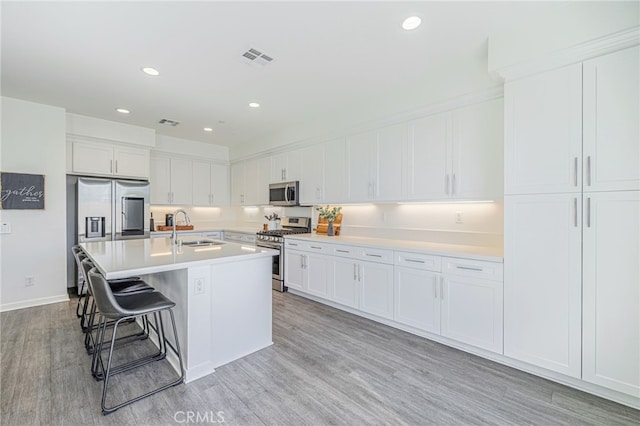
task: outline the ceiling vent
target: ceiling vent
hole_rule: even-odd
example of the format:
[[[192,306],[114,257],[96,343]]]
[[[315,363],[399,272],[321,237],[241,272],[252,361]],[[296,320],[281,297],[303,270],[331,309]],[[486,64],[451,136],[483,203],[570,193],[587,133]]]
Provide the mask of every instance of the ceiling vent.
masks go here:
[[[163,119],[159,120],[159,122],[160,124],[172,126],[174,127],[180,124],[180,122],[174,120],[166,119]]]
[[[268,64],[274,60],[272,57],[259,50],[254,48],[250,48],[242,54],[243,60],[247,63],[253,65],[257,65],[264,66]]]

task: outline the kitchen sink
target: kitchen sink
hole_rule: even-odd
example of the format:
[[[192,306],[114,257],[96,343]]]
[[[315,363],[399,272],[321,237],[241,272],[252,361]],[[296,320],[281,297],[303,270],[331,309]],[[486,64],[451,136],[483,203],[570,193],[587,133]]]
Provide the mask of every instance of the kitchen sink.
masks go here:
[[[183,241],[182,244],[183,246],[196,247],[201,247],[214,246],[223,245],[224,243],[225,242],[221,242],[212,240],[196,240],[192,241]]]

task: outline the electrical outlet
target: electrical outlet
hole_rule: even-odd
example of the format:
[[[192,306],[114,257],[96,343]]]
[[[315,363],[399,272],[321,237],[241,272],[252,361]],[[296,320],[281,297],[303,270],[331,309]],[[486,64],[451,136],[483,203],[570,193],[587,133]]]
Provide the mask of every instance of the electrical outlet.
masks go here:
[[[33,276],[26,276],[25,279],[25,286],[34,286],[35,284],[35,277]]]
[[[458,224],[463,224],[463,216],[462,212],[458,211],[459,212],[455,212],[454,219],[455,217],[455,223]]]
[[[205,292],[204,289],[204,280],[201,278],[197,278],[199,279],[195,279],[195,285],[194,294],[202,294]]]

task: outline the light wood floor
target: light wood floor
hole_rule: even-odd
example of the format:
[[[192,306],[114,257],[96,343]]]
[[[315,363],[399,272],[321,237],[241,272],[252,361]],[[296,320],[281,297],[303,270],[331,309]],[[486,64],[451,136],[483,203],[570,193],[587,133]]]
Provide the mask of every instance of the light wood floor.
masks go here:
[[[592,425],[640,425],[640,412],[563,386],[293,295],[274,292],[274,346],[222,367],[206,378],[170,389],[106,416],[100,414],[101,384],[94,381],[89,372],[89,358],[85,353],[75,312],[75,301],[1,313],[1,378],[1,425],[90,425],[94,424],[139,425],[187,424],[189,412],[202,424],[224,420],[224,424],[253,425],[397,425],[529,424],[542,425],[567,424]],[[158,364],[115,377],[113,390],[116,398],[170,379],[171,375],[165,365]],[[140,354],[149,342],[141,342],[130,350]]]

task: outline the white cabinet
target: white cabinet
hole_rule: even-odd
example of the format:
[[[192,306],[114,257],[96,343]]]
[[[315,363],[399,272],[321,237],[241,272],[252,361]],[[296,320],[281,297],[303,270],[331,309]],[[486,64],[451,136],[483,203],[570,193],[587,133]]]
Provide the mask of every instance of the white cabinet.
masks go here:
[[[569,192],[640,189],[640,85],[638,77],[640,70],[640,47],[634,47],[587,61],[505,84],[505,193],[512,194]]]
[[[442,200],[453,199],[468,200],[502,198],[503,120],[502,101],[498,99],[470,106],[449,112],[436,114],[409,122],[408,132],[407,169],[407,198],[411,200]]]
[[[452,258],[443,258],[443,281],[440,296],[442,304],[441,334],[446,337],[491,351],[499,353],[503,353],[503,277],[501,264]]]
[[[229,185],[228,168],[226,165],[204,161],[200,161],[194,160],[192,172],[193,186],[193,206],[222,206],[229,204]]]
[[[585,175],[584,192],[614,190],[640,190],[640,77],[640,47],[636,47],[620,51],[584,62],[583,73],[584,106],[583,117]]]
[[[440,290],[441,274],[437,272],[407,267],[396,266],[394,284],[395,321],[426,331],[436,334],[440,334],[441,305],[439,296]]]
[[[337,138],[323,143],[324,151],[324,162],[323,166],[324,184],[322,194],[322,203],[331,203],[335,204],[348,201],[347,189],[347,166],[346,143],[345,138]]]
[[[504,149],[503,124],[504,109],[502,98],[466,107],[453,111],[452,159],[450,176],[451,196],[456,199],[475,200],[492,199],[503,199],[503,153]]]
[[[395,263],[395,280],[394,284],[395,300],[394,320],[412,327],[498,353],[502,353],[503,337],[503,280],[502,267],[500,263],[434,256],[407,252],[396,252]]]
[[[287,243],[285,250],[285,285],[290,288],[305,292],[318,297],[327,298],[330,292],[330,282],[332,275],[332,267],[329,256],[310,252],[307,250],[313,250],[313,244],[299,243]],[[295,249],[299,246],[307,251],[302,251]]]
[[[352,308],[357,309],[359,305],[360,288],[357,279],[357,266],[351,258],[331,257],[332,267],[331,271],[332,273],[331,282],[332,290],[330,294],[330,299],[341,304]]]
[[[190,205],[193,203],[193,186],[192,167],[193,163],[190,159],[166,157],[162,156],[152,156],[151,161],[150,186],[150,200],[151,204]]]
[[[223,239],[223,235],[222,231],[211,231],[209,232],[203,232],[202,235],[205,238],[207,238],[219,240]]]
[[[580,192],[582,185],[582,67],[579,63],[505,84],[505,194]]]
[[[301,154],[301,150],[295,150],[271,156],[270,161],[270,182],[273,183],[295,181],[300,179],[301,171],[300,166]]]
[[[361,286],[359,309],[364,312],[376,315],[383,318],[393,319],[393,266],[381,263],[367,262],[359,262],[357,265],[357,272],[358,280]]]
[[[231,204],[236,205],[255,206],[268,204],[268,186],[270,166],[269,165],[270,159],[266,157],[231,164]]]
[[[581,375],[581,194],[544,194],[511,196],[505,197],[504,324],[504,355],[577,378]]]
[[[324,170],[325,150],[323,144],[316,144],[301,150],[300,159],[301,163],[300,186],[300,203],[303,205],[311,205],[323,203],[324,197]]]
[[[378,200],[403,200],[403,154],[406,143],[406,125],[401,124],[350,136],[347,140],[349,201],[356,202]]]
[[[147,149],[97,142],[81,141],[74,141],[72,144],[72,172],[82,174],[112,176],[122,177],[149,178],[150,169],[149,150]]]
[[[640,396],[640,209],[640,191],[620,191],[616,192],[584,193],[583,255],[583,380],[609,388],[636,397]]]

